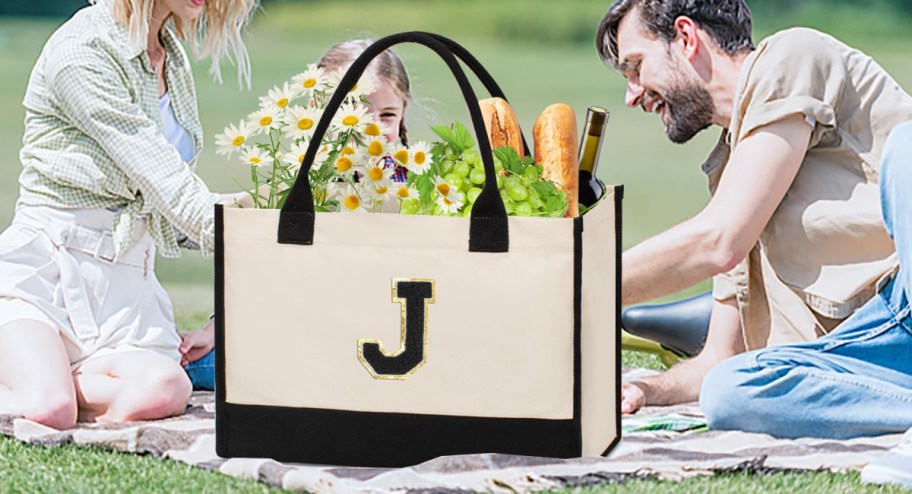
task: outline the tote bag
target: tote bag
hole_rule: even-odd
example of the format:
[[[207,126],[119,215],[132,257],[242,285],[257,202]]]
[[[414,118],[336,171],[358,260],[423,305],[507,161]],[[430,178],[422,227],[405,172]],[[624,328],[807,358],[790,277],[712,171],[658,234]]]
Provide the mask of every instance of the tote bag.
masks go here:
[[[458,60],[470,68],[494,97],[504,94],[476,59],[455,42],[431,33],[412,32],[389,36],[374,43],[354,62],[340,83],[316,129],[297,180],[282,210],[216,208],[216,452],[223,457],[266,457],[291,462],[384,467],[408,466],[447,454],[495,453],[566,458],[606,454],[620,438],[619,248],[622,188],[614,186],[595,207],[579,218],[508,217],[496,186],[494,163],[477,98]],[[432,49],[449,67],[467,104],[486,171],[486,182],[469,218],[378,214],[316,213],[307,173],[334,113],[372,59],[389,47],[405,42],[419,43]]]

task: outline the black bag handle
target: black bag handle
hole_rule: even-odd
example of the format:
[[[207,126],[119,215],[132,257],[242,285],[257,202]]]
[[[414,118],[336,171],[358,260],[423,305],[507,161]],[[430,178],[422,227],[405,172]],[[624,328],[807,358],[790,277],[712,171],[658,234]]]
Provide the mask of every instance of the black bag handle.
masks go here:
[[[438,54],[448,66],[456,79],[468,107],[486,174],[485,186],[473,206],[470,223],[469,252],[507,252],[509,248],[508,221],[504,205],[497,188],[492,150],[476,95],[462,68],[453,53],[454,48],[492,94],[502,98],[502,92],[481,64],[464,49],[453,41],[438,35],[422,32],[407,32],[384,37],[368,47],[353,63],[339,84],[327,105],[313,135],[297,178],[280,212],[278,242],[284,244],[313,245],[315,210],[308,174],[333,117],[371,61],[388,48],[401,43],[411,42],[427,46]]]

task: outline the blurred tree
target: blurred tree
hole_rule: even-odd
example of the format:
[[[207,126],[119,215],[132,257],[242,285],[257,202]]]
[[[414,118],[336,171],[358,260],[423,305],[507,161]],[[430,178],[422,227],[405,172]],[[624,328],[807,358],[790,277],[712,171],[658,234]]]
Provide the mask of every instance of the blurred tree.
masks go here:
[[[0,4],[0,16],[38,16],[61,17],[68,17],[81,8],[88,5],[88,0],[3,0]]]

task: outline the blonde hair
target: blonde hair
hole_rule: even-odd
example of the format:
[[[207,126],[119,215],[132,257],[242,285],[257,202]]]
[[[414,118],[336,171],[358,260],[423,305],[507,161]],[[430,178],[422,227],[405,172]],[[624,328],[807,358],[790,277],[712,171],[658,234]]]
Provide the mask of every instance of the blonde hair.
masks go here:
[[[259,0],[206,0],[203,12],[196,18],[187,20],[171,16],[164,24],[171,23],[179,39],[188,40],[196,57],[200,59],[208,57],[211,61],[210,73],[217,81],[222,82],[221,61],[227,58],[236,66],[239,83],[250,88],[250,63],[248,53],[241,34],[258,5]],[[113,18],[128,27],[131,42],[139,46],[146,47],[153,3],[158,0],[111,0]],[[100,0],[89,0],[94,4]]]
[[[368,66],[369,73],[375,77],[387,81],[403,99],[403,112],[411,98],[409,78],[401,58],[391,49],[387,49],[375,58]],[[373,43],[373,39],[358,39],[343,42],[333,45],[318,62],[318,66],[329,72],[347,67]],[[408,144],[404,115],[403,114],[398,131],[399,138],[403,145]]]

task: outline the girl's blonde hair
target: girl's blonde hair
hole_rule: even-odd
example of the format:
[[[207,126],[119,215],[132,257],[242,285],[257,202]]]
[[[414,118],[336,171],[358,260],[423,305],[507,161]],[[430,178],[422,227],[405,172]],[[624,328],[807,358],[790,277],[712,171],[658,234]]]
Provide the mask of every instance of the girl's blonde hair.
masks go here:
[[[239,83],[250,88],[250,60],[241,34],[258,5],[259,0],[206,0],[203,12],[197,18],[190,20],[181,19],[173,16],[165,21],[172,24],[178,37],[182,40],[189,40],[192,50],[198,59],[209,57],[212,63],[209,73],[220,83],[222,79],[220,63],[225,57],[236,65]],[[112,13],[115,19],[128,27],[131,42],[145,48],[147,42],[153,4],[155,0],[112,0]],[[100,0],[89,0],[94,3]]]
[[[411,98],[409,78],[401,58],[391,49],[387,49],[374,59],[368,66],[368,72],[376,78],[382,79],[390,83],[394,89],[403,99],[403,113]],[[318,66],[329,72],[347,67],[373,43],[373,39],[360,39],[347,41],[333,45],[318,62]],[[408,144],[404,113],[398,131],[399,138],[403,145]]]

